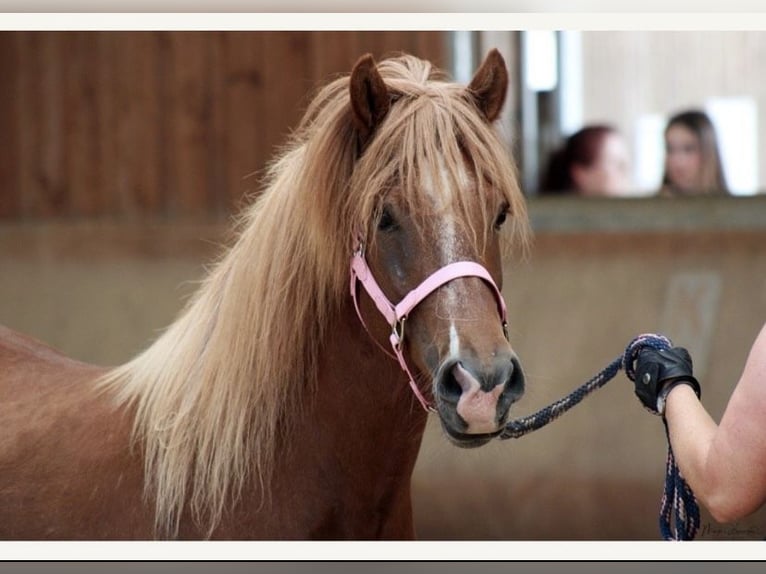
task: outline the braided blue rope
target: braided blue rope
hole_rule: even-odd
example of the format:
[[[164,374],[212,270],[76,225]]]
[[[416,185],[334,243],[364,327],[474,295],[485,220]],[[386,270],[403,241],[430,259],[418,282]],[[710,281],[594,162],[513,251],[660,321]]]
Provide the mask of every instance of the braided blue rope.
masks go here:
[[[635,380],[634,364],[640,350],[646,347],[661,350],[671,348],[672,342],[662,335],[646,334],[637,337],[631,341],[622,355],[618,357],[591,379],[568,395],[531,415],[509,421],[499,437],[502,441],[511,438],[519,438],[548,424],[579,403],[586,397],[615,377],[622,368],[631,381]],[[664,540],[693,540],[700,525],[699,510],[695,496],[678,469],[669,439],[667,424],[663,417],[668,441],[668,455],[666,463],[666,476],[659,517],[660,532]],[[670,525],[674,518],[674,528]]]
[[[661,503],[661,508],[659,522],[661,534],[665,540],[693,540],[700,525],[700,515],[696,497],[677,466],[670,442],[669,433],[666,421],[663,417],[668,441],[668,454],[666,466],[666,477],[665,486]],[[674,529],[670,527],[672,518],[674,518]]]

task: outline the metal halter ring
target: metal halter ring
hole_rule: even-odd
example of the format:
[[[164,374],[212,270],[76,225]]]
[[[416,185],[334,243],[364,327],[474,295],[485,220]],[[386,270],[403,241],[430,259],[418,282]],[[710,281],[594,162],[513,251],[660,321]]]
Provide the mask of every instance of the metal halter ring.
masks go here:
[[[395,322],[392,326],[392,333],[396,341],[398,346],[402,346],[401,345],[404,339],[404,328],[407,317],[405,316]]]

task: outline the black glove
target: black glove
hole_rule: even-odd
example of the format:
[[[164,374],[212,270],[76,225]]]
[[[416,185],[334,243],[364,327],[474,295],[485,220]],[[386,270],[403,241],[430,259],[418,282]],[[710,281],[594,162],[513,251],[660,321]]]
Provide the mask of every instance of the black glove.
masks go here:
[[[678,384],[688,384],[693,388],[698,398],[701,394],[700,386],[693,374],[692,360],[687,350],[682,347],[673,347],[662,351],[647,347],[640,351],[636,360],[635,371],[635,393],[646,408],[655,414],[660,415],[664,414],[665,399],[670,390]]]

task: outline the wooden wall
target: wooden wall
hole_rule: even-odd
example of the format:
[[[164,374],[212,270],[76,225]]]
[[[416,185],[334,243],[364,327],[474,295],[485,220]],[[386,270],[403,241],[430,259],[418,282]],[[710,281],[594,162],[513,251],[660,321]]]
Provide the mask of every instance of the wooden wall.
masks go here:
[[[243,194],[257,190],[257,173],[298,120],[312,90],[335,74],[347,73],[359,55],[370,51],[378,58],[395,51],[407,51],[446,67],[446,33],[431,32],[0,32],[0,220],[96,217],[139,218],[149,216],[167,218],[224,215],[237,205]]]

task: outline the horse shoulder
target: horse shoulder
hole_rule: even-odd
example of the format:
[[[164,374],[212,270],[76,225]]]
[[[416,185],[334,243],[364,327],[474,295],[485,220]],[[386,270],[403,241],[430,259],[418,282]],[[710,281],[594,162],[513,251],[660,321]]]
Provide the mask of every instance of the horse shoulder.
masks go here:
[[[95,529],[98,517],[115,511],[129,501],[141,509],[142,465],[129,446],[132,417],[127,409],[116,408],[109,397],[95,388],[94,381],[104,369],[71,359],[41,342],[6,328],[0,327],[0,494],[0,538],[30,537],[35,538],[98,538],[108,535],[109,526],[100,532]],[[126,507],[122,511],[135,512]]]

